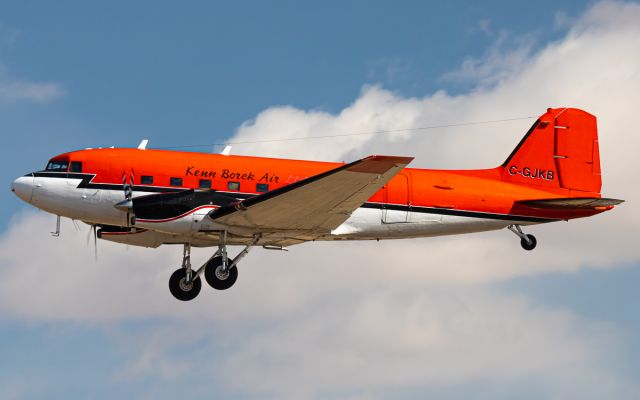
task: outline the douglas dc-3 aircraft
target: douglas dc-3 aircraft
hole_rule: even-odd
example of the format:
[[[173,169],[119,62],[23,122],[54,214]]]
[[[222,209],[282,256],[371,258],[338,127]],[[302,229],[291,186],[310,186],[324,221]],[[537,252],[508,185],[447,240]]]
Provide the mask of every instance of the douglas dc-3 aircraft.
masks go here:
[[[61,154],[51,159],[44,170],[28,174],[13,181],[12,191],[24,201],[53,214],[83,221],[97,229],[97,237],[119,243],[156,248],[164,243],[184,245],[182,266],[169,279],[170,292],[182,301],[194,299],[201,290],[201,275],[215,289],[229,289],[237,279],[239,261],[255,246],[276,249],[315,240],[375,240],[425,237],[486,231],[508,228],[519,237],[524,250],[534,250],[537,238],[522,231],[522,226],[591,216],[613,208],[623,200],[601,198],[601,177],[596,118],[586,112],[571,108],[547,109],[533,125],[503,164],[495,168],[479,170],[434,170],[405,168],[414,158],[375,155],[347,164],[146,149],[144,141],[138,149],[115,148],[89,149]],[[191,268],[190,247],[218,246],[214,255],[197,270]],[[234,259],[227,254],[227,245],[245,245]]]

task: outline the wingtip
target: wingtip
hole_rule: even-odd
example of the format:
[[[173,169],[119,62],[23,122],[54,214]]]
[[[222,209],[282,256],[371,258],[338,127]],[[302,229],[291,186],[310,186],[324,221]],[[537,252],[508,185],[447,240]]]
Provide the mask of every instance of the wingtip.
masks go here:
[[[352,164],[347,170],[354,172],[373,173],[380,174],[385,173],[391,169],[400,166],[403,168],[413,160],[413,157],[390,156],[378,155],[372,155]]]
[[[372,155],[364,159],[367,160],[372,160],[386,162],[391,162],[399,164],[408,164],[415,159],[413,158],[415,157],[398,156],[376,155]]]

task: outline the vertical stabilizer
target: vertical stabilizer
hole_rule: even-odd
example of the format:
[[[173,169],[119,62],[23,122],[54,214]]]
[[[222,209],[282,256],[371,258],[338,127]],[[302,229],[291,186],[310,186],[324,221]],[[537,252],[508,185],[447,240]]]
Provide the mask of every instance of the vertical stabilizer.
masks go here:
[[[601,176],[596,117],[582,110],[571,108],[550,109],[537,120],[503,165],[502,180],[523,184],[541,186],[556,187],[587,192],[599,193],[601,188]]]

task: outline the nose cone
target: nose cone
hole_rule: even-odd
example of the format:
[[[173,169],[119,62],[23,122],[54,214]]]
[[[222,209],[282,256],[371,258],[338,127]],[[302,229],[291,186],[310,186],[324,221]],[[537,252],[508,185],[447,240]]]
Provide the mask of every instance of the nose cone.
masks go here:
[[[32,199],[33,193],[33,177],[29,176],[24,176],[16,179],[11,185],[11,190],[20,198],[25,202],[30,203]]]

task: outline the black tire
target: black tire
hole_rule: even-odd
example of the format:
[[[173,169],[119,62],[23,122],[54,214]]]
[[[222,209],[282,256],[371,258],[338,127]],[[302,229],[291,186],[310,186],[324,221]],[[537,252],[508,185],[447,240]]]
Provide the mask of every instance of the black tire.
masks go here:
[[[190,285],[185,285],[184,281],[186,277],[186,272],[184,268],[180,268],[172,274],[169,280],[169,288],[172,295],[177,299],[183,301],[189,301],[194,299],[200,292],[202,284],[201,278],[195,275],[195,271],[192,271],[192,281]]]
[[[533,250],[536,246],[537,245],[537,241],[534,235],[528,234],[525,236],[530,240],[521,239],[521,244],[522,248],[528,251]]]
[[[225,277],[221,274],[222,264],[222,257],[218,256],[210,260],[206,265],[204,273],[205,279],[210,286],[218,290],[225,290],[233,286],[237,279],[238,275],[238,270],[235,265],[229,269]],[[230,258],[227,262],[231,262]]]

